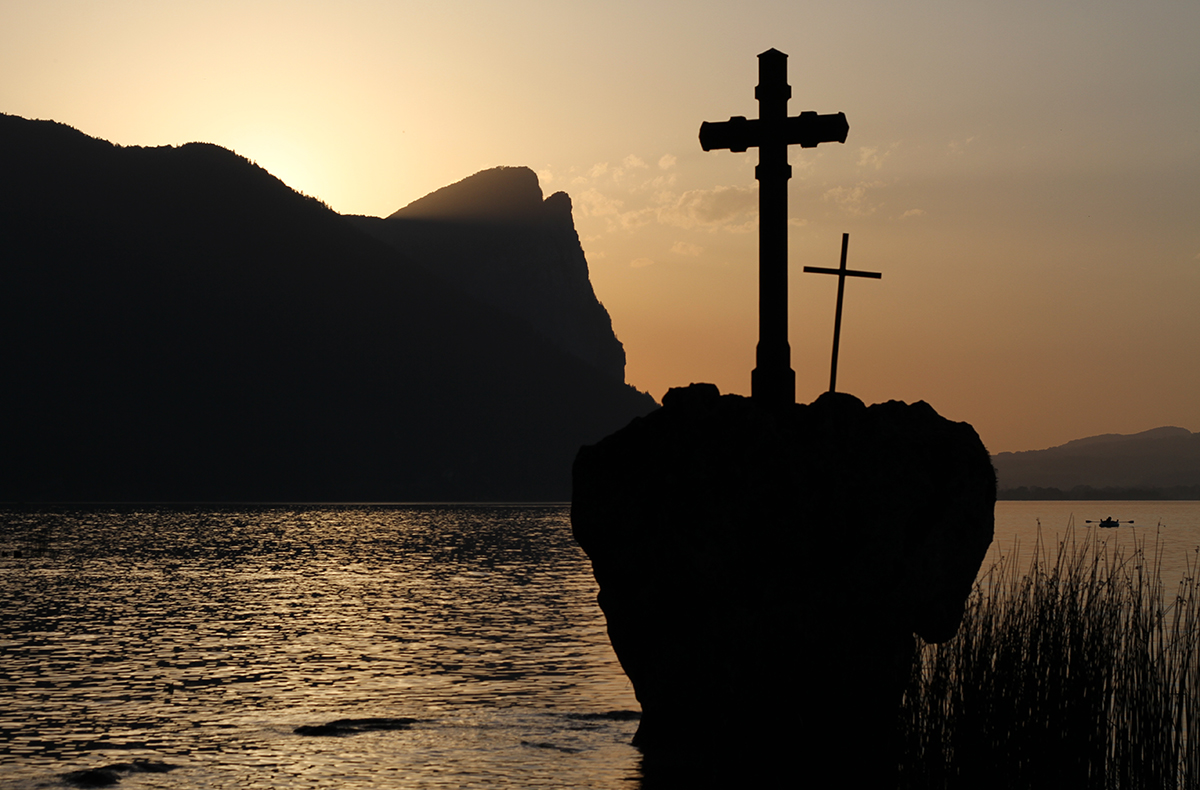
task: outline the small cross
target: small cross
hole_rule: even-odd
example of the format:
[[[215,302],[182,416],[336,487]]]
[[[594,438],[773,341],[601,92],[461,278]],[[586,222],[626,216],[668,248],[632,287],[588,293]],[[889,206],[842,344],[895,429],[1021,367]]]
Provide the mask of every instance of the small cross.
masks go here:
[[[804,266],[803,271],[807,273],[822,273],[835,275],[839,277],[835,319],[829,392],[836,392],[836,379],[845,278],[849,276],[877,279],[881,279],[882,273],[851,270],[846,269],[849,233],[843,233],[840,267],[836,269]]]

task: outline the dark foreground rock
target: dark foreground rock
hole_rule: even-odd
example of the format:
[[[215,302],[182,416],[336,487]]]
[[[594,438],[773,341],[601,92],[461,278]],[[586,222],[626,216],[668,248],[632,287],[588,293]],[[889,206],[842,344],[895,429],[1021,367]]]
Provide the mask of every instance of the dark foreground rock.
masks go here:
[[[180,767],[175,765],[160,762],[140,760],[126,763],[117,763],[103,767],[70,772],[62,775],[63,781],[68,784],[83,788],[108,787],[119,783],[123,777],[137,773],[165,773]]]
[[[340,719],[325,724],[315,725],[302,725],[295,728],[292,733],[307,736],[333,736],[337,737],[365,732],[387,730],[406,730],[411,728],[412,724],[419,723],[420,719],[406,718],[365,718],[361,719]]]
[[[930,642],[944,641],[955,633],[974,577],[992,539],[995,477],[987,451],[970,425],[946,420],[925,403],[890,402],[867,407],[853,396],[832,393],[779,414],[761,410],[748,398],[719,394],[711,384],[670,390],[662,408],[579,453],[575,463],[572,519],[575,536],[592,560],[611,641],[644,710],[635,739],[651,769],[655,764],[732,769],[734,775],[796,771],[813,777],[831,767],[839,777],[885,782],[896,764],[892,741],[900,696],[911,661],[914,632]]]

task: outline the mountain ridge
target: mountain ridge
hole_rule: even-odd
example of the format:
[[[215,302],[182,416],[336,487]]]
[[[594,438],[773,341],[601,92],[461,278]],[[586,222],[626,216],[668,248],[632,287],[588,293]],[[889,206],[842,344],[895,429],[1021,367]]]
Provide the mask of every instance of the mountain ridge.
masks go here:
[[[1171,436],[1187,436],[1193,433],[1181,427],[1169,426],[1158,427],[1133,434],[1122,434],[1108,433],[1068,441],[1062,445],[1047,449],[1055,449],[1069,447],[1073,448],[1100,444],[1163,438]]]
[[[1120,498],[1124,494],[1136,493],[1140,499],[1158,492],[1170,494],[1172,498],[1191,498],[1200,496],[1200,434],[1176,426],[1165,426],[1133,434],[1105,434],[1074,440],[1061,445],[1041,450],[999,453],[992,456],[1002,495],[1013,497],[1013,492],[1022,491],[1022,498],[1067,498],[1066,493],[1074,491],[1090,498],[1093,492],[1106,492],[1110,498]]]
[[[485,170],[439,189],[413,201],[389,215],[386,219],[464,220],[513,222],[522,219],[536,221],[540,219],[543,195],[537,176],[530,168],[522,166],[501,166]]]
[[[55,122],[0,116],[0,357],[8,378],[0,397],[0,501],[564,501],[570,497],[570,464],[576,450],[656,407],[652,399],[562,350],[524,322],[468,295],[406,253],[371,236],[314,198],[301,195],[244,157],[206,142],[151,148],[116,146]]]

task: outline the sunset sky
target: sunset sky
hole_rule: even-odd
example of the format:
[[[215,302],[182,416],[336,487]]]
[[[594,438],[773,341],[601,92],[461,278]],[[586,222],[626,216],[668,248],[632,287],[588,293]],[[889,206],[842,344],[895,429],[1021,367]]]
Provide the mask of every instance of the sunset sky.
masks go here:
[[[800,272],[803,265],[837,267],[842,232],[850,232],[849,267],[883,272],[883,279],[848,281],[838,385],[866,401],[926,400],[948,418],[972,422],[992,452],[1043,448],[1098,433],[1131,433],[1169,424],[1200,432],[1200,3],[1190,0],[823,2],[423,2],[350,0],[313,2],[76,0],[0,0],[0,112],[59,121],[114,143],[149,146],[204,141],[230,148],[340,212],[384,216],[429,192],[492,166],[525,164],[539,173],[544,192],[568,191],[595,288],[627,350],[627,381],[660,399],[667,388],[703,380],[748,395],[757,333],[757,153],[702,152],[696,137],[701,122],[756,115],[757,54],[772,47],[789,54],[790,114],[845,112],[851,128],[847,142],[791,152],[791,340],[798,399],[809,402],[826,388],[837,279]]]

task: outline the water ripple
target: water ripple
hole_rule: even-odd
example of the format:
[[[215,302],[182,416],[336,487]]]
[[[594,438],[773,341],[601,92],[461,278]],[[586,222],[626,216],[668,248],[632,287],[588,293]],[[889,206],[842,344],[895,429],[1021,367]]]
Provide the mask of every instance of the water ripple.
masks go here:
[[[3,511],[0,560],[0,693],[0,775],[13,786],[34,785],[71,772],[142,761],[180,766],[168,774],[139,773],[125,780],[144,787],[570,787],[624,787],[637,776],[636,753],[627,745],[637,721],[601,714],[638,707],[608,644],[587,560],[570,538],[567,510],[561,507],[143,509]],[[350,738],[310,738],[292,731],[341,719],[416,720],[409,729],[365,729]]]

